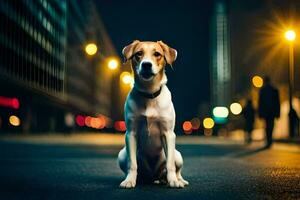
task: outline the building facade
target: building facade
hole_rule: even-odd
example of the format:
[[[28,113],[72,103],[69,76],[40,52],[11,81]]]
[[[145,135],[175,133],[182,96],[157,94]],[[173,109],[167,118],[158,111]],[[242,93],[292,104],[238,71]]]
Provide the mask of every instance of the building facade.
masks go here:
[[[111,82],[109,77],[99,63],[103,63],[106,56],[111,55],[116,55],[115,51],[92,1],[62,0],[38,0],[28,1],[24,0],[18,1],[0,0],[0,22],[1,26],[0,35],[0,96],[10,99],[18,99],[20,106],[16,109],[0,105],[1,114],[0,119],[0,130],[38,131],[62,131],[66,130],[65,118],[66,114],[74,115],[78,114],[92,115],[101,114],[110,117],[110,98]],[[84,51],[84,46],[91,41],[96,42],[101,48],[101,54],[94,57],[87,57]],[[9,120],[9,115],[17,115],[21,120],[21,125],[17,127],[11,127]]]
[[[227,5],[225,1],[217,0],[214,5],[212,18],[211,23],[211,50],[211,68],[210,66],[211,74],[211,97],[212,107],[223,106],[228,107],[231,99],[231,70],[230,47],[229,27],[228,22],[228,14]]]

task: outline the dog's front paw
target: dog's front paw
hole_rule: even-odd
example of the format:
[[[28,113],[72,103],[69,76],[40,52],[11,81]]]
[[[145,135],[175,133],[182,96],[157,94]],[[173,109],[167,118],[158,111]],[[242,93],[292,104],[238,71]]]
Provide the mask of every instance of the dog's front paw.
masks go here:
[[[184,186],[185,185],[180,183],[182,182],[179,182],[175,174],[176,173],[168,175],[167,180],[168,178],[168,185],[173,188],[183,188]]]
[[[134,188],[136,184],[136,180],[129,180],[125,179],[125,180],[121,182],[120,187],[123,188]]]
[[[134,176],[130,174],[128,174],[125,180],[121,182],[120,187],[123,188],[134,188],[136,185],[136,176]]]
[[[178,179],[180,185],[182,185],[182,187],[189,185],[189,182],[185,180],[182,178],[180,179]]]

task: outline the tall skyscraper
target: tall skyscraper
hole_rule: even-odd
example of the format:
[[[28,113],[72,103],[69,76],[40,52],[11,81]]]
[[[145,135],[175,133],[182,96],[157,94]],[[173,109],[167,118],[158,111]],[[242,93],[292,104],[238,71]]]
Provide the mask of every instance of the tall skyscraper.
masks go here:
[[[230,39],[229,35],[228,14],[227,5],[225,1],[221,0],[217,0],[215,3],[213,13],[211,24],[211,93],[212,107],[220,106],[224,106],[228,107],[230,102],[231,94],[231,74],[230,51]]]

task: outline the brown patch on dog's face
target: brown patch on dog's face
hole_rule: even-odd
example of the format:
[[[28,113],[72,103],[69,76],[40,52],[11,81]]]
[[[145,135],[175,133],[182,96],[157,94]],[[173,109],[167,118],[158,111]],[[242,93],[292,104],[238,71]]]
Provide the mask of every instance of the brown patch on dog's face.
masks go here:
[[[163,69],[165,65],[164,54],[163,50],[159,44],[155,42],[140,42],[136,47],[133,52],[132,65],[133,68],[141,78],[146,80],[149,79],[159,73]]]
[[[170,60],[170,53],[169,49],[172,49],[173,54],[172,63],[176,58],[177,53],[175,49],[170,48],[165,44],[160,41],[158,42],[141,42],[137,40],[131,44],[127,46],[123,49],[123,54],[126,60],[131,59],[132,61],[132,68],[134,72],[135,76],[144,81],[149,81],[153,79],[159,73],[162,78],[163,69],[167,62],[170,64],[168,60]]]

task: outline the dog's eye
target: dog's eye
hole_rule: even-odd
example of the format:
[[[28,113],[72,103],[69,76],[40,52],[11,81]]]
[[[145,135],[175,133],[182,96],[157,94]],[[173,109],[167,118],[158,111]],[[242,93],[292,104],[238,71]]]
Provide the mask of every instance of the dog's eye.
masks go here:
[[[143,52],[141,51],[139,51],[135,53],[136,58],[137,57],[141,57],[143,54]]]
[[[154,55],[156,57],[161,57],[161,54],[159,52],[155,52]]]

